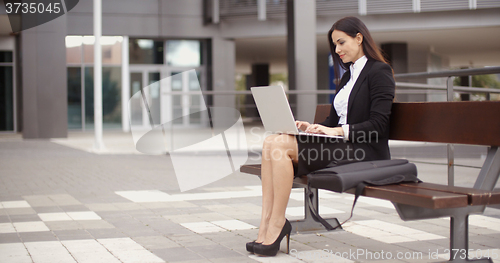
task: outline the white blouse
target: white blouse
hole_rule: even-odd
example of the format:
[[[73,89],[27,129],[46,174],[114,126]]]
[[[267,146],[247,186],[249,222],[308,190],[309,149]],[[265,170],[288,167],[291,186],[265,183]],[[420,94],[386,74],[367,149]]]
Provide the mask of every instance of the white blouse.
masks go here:
[[[334,100],[334,107],[339,117],[339,123],[342,127],[344,131],[344,137],[347,141],[349,138],[349,126],[347,123],[347,114],[349,97],[352,90],[359,76],[367,61],[366,56],[360,57],[355,63],[350,64],[350,77],[349,81],[345,85],[345,86],[340,89]]]

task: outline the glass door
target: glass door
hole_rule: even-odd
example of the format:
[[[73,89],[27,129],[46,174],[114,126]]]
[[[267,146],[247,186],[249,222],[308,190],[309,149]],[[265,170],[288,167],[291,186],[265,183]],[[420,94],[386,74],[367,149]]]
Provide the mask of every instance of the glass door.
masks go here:
[[[130,68],[130,117],[131,125],[136,129],[151,129],[152,125],[166,124],[169,128],[171,124],[175,127],[188,127],[206,125],[208,121],[207,114],[202,114],[206,107],[199,80],[201,75],[201,71],[170,70],[163,68],[142,66]]]
[[[161,124],[160,85],[161,74],[159,69],[151,69],[146,68],[142,69],[130,69],[130,94],[131,96],[129,105],[130,107],[130,115],[131,127],[149,129],[152,127]]]
[[[15,131],[14,108],[14,91],[13,56],[13,51],[0,51],[0,131]]]
[[[206,114],[202,114],[201,112],[206,109],[206,105],[199,82],[201,76],[200,71],[190,70],[192,71],[171,70],[166,74],[170,76],[170,83],[169,88],[171,89],[167,91],[164,100],[169,106],[168,112],[171,114],[170,119],[173,120],[173,124],[177,126],[198,126],[206,124],[207,122]]]

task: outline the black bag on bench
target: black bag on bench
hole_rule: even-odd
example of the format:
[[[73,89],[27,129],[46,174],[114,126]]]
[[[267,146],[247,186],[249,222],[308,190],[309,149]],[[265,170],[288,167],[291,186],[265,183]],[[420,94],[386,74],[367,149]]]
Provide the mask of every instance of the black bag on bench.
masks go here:
[[[323,224],[328,230],[332,230],[336,228],[331,226],[328,222],[321,217],[318,212],[313,208],[312,203],[314,195],[310,188],[323,189],[341,193],[352,188],[356,188],[355,195],[350,217],[338,226],[340,226],[346,222],[352,217],[355,204],[357,200],[367,185],[375,185],[377,186],[395,184],[407,182],[421,182],[417,177],[417,170],[415,165],[404,159],[395,159],[393,160],[385,160],[354,162],[333,162],[325,168],[313,172],[307,175],[308,179],[308,187],[309,197],[307,200],[312,215],[315,220]]]

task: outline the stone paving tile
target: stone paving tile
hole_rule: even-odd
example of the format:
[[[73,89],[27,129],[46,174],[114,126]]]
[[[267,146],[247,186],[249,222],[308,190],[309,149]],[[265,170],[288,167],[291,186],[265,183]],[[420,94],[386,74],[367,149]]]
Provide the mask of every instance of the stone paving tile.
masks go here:
[[[137,210],[146,209],[146,208],[136,203],[128,202],[124,202],[120,203],[113,203],[114,206],[120,211],[124,211]]]
[[[119,260],[118,262],[128,263],[143,262],[148,262],[152,263],[159,262],[164,262],[163,260],[149,251],[145,250],[119,250],[117,251],[112,251],[113,255],[117,257]]]
[[[245,241],[245,243],[248,242],[246,237],[245,237],[240,234],[240,230],[236,231],[225,231],[223,232],[205,233],[199,235],[203,237],[211,240],[218,243],[230,242],[234,242],[234,240],[242,239],[241,240],[241,242]]]
[[[113,204],[103,203],[91,203],[85,205],[87,209],[95,212],[110,211],[120,211],[120,209],[114,205]]]
[[[246,243],[252,241],[244,237],[238,236],[234,236],[221,241],[217,240],[219,239],[215,239],[212,237],[206,237],[213,241],[238,253],[243,255],[247,255],[248,253],[246,250]]]
[[[39,221],[38,214],[92,211],[102,220],[80,220],[45,222],[47,230],[42,232],[0,233],[0,244],[28,242],[74,241],[81,242],[88,240],[118,238],[131,238],[147,253],[146,248],[167,262],[331,262],[327,261],[299,261],[291,255],[280,253],[274,258],[255,257],[246,251],[245,243],[255,239],[259,229],[233,230],[214,233],[196,234],[180,224],[189,223],[236,220],[255,226],[260,224],[261,197],[252,197],[221,199],[201,199],[188,201],[135,203],[118,195],[117,191],[131,191],[154,190],[173,195],[184,195],[178,190],[171,162],[163,156],[125,155],[99,155],[86,153],[44,141],[21,141],[17,143],[3,144],[0,151],[0,180],[9,184],[0,186],[0,202],[23,201],[30,207],[12,208],[0,208],[0,224],[14,222],[19,223]],[[431,248],[448,249],[449,239],[442,239],[388,244],[345,231],[292,235],[291,248],[298,252],[321,251],[325,249],[338,252],[346,252],[353,249],[363,249],[373,252],[383,250],[393,252],[425,251]],[[438,219],[403,222],[389,204],[376,200],[361,198],[351,222],[376,220],[447,237],[449,233],[449,219]],[[257,177],[236,173],[209,186],[194,190],[186,196],[196,193],[210,194],[231,191],[254,191],[261,186]],[[492,230],[496,221],[488,219],[490,228],[472,225],[470,231],[471,249],[494,249],[500,238],[500,232]],[[333,194],[321,191],[320,202],[323,207],[349,212],[352,205],[352,196],[347,194]],[[75,251],[74,258],[83,262],[107,258],[108,262],[117,259],[111,254],[93,254],[91,259]],[[293,193],[289,203],[289,207],[302,207],[303,190],[297,189]],[[434,165],[419,164],[419,169],[426,173],[437,173]],[[375,262],[435,262],[439,260],[378,260]],[[492,218],[500,218],[500,210],[487,208],[485,213]],[[128,257],[133,258],[141,253],[120,253],[123,262]],[[8,153],[4,149],[17,152],[17,156],[23,156],[22,162]],[[4,173],[10,167],[15,167],[16,173]],[[347,218],[348,213],[338,215],[340,220]],[[281,251],[285,250],[287,242],[282,242]],[[374,262],[363,259],[356,262]],[[64,259],[64,255],[51,262]],[[5,262],[0,252],[0,262]],[[18,256],[21,261],[28,258]],[[6,263],[15,262],[11,258]],[[457,181],[462,182],[459,174]]]
[[[6,214],[11,215],[29,215],[36,214],[36,211],[32,208],[4,208],[6,209],[2,209]]]
[[[498,238],[500,235],[478,235],[470,234],[469,237],[469,241],[470,243],[483,244],[486,246],[491,246],[495,247],[495,246],[500,249],[500,241]],[[499,253],[500,255],[500,250]]]
[[[178,224],[176,224],[170,221],[166,220],[166,222],[162,222],[161,224],[156,224],[148,226],[158,234],[165,235],[165,236],[180,235],[192,234],[192,231]]]
[[[210,212],[206,213],[200,213],[192,214],[190,215],[197,218],[201,221],[213,221],[228,220],[232,220],[233,218],[220,213],[213,212]]]
[[[108,229],[88,229],[86,230],[92,237],[96,239],[111,238],[122,238],[127,237],[127,235],[118,229],[114,228],[110,228]]]
[[[258,229],[249,229],[245,230],[239,230],[237,233],[243,237],[249,240],[246,242],[255,240],[258,234]]]
[[[70,254],[62,244],[57,241],[52,242],[25,242],[25,245],[29,252],[34,262],[76,262]]]
[[[143,227],[136,227],[129,229],[120,228],[123,233],[130,237],[134,237],[148,235],[154,235],[159,234],[153,229],[145,226]]]
[[[106,221],[107,222],[118,228],[132,228],[137,226],[138,227],[143,227],[144,225],[139,221],[128,215],[118,217],[110,218],[103,217]]]
[[[1,233],[0,236],[0,243],[16,243],[21,242],[21,240],[17,233]]]
[[[236,262],[241,263],[253,263],[257,262],[255,260],[250,258],[247,256],[239,256],[241,257],[223,258],[214,258],[216,259],[211,258],[210,261],[214,263],[232,263]]]
[[[415,242],[407,242],[395,244],[394,245],[404,248],[412,250],[421,252],[428,253],[431,251],[441,250],[449,248],[450,247],[445,246],[441,247],[431,243],[417,241]]]
[[[392,245],[376,241],[371,239],[365,238],[359,239],[359,235],[357,238],[358,239],[346,240],[345,239],[345,243],[350,245],[354,247],[359,247],[372,251],[380,251],[386,249],[386,250],[390,247],[392,247]]]
[[[141,223],[145,225],[151,226],[168,224],[171,225],[177,225],[162,217],[161,215],[155,214],[151,213],[153,214],[147,215],[138,215],[134,216],[134,219]]]
[[[144,236],[140,237],[135,237],[132,239],[142,246],[149,250],[158,250],[168,248],[182,247],[179,244],[164,236]]]
[[[178,224],[185,223],[190,223],[199,222],[200,220],[199,218],[184,214],[180,214],[178,215],[163,215],[164,218],[170,221]]]
[[[0,215],[0,223],[6,223],[11,222],[10,217],[6,215]]]
[[[91,253],[85,252],[79,252],[73,253],[72,251],[71,255],[75,258],[78,263],[96,263],[100,262],[105,263],[122,263],[117,258],[108,252],[101,252],[97,253],[95,252]]]
[[[48,232],[34,232],[18,233],[19,236],[23,242],[31,242],[50,241],[55,241],[58,239],[57,238],[52,232],[46,231]]]
[[[63,211],[68,212],[73,212],[86,211],[90,211],[88,207],[82,204],[83,205],[70,205],[60,206]]]
[[[56,207],[59,205],[47,196],[45,195],[31,195],[29,196],[23,196],[23,197],[31,206],[32,207],[46,207],[44,206]]]
[[[187,248],[194,247],[210,245],[218,244],[217,243],[201,235],[195,234],[191,232],[191,234],[183,235],[174,235],[167,237],[170,239],[180,245]]]
[[[57,237],[60,240],[77,240],[90,239],[94,239],[94,238],[90,233],[85,230],[61,230],[57,231],[52,231]]]
[[[134,218],[137,220],[142,221],[142,219],[154,218],[156,217],[160,218],[161,216],[148,209],[143,209],[145,210],[139,210],[125,211],[129,216]]]
[[[51,222],[45,222],[45,224],[49,229],[53,231],[66,230],[70,230],[83,229],[83,227],[79,222],[75,221],[53,221]]]
[[[41,206],[37,207],[33,207],[33,208],[36,212],[37,213],[55,213],[64,212],[64,211],[61,207],[57,206]],[[87,208],[86,210],[88,210]]]
[[[185,232],[182,227],[177,224],[174,223],[163,218],[158,219],[144,220],[142,223],[146,226],[159,233],[161,233],[167,235],[181,232]]]
[[[238,257],[242,256],[238,253],[230,249],[223,246],[217,245],[219,244],[216,244],[212,245],[193,247],[189,247],[190,250],[195,251],[195,252],[203,257],[211,259],[218,258],[229,258]]]
[[[438,239],[425,241],[431,244],[434,244],[440,247],[445,247],[449,248],[450,244],[450,242],[448,238],[444,239]]]
[[[209,261],[207,259],[201,256],[190,249],[183,247],[177,247],[173,248],[169,248],[156,250],[151,250],[152,253],[161,258],[167,262],[186,262],[196,260],[200,260],[205,262]]]
[[[116,222],[124,221],[132,219],[132,217],[125,212],[123,211],[95,211],[97,215],[98,215],[105,220],[111,223]]]
[[[59,206],[68,206],[81,205],[81,203],[72,196],[68,194],[58,194],[54,195],[48,195],[48,198],[52,200]]]
[[[7,243],[3,244],[0,244],[0,251],[4,252],[5,253],[0,253],[0,262],[32,262],[31,257],[30,257],[28,252],[25,247],[24,244],[20,243]]]

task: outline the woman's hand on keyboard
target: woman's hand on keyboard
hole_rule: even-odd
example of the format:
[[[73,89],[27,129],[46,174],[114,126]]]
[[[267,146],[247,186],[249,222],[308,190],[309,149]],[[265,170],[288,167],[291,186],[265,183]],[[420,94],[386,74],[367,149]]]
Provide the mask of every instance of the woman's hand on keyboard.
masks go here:
[[[323,134],[335,136],[343,136],[344,134],[343,129],[340,127],[334,127],[332,128],[317,124],[311,124],[313,125],[309,125],[305,131],[307,133],[319,134]]]
[[[301,131],[306,131],[309,126],[310,128],[311,124],[309,122],[303,121],[295,121],[295,123],[298,129],[303,130]]]

